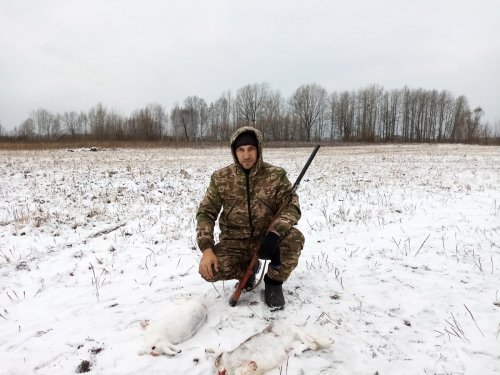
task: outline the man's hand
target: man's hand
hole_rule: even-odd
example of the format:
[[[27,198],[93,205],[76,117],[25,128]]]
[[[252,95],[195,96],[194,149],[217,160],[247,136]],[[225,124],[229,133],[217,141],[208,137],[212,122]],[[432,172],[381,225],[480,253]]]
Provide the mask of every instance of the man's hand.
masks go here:
[[[216,256],[211,248],[206,248],[203,252],[202,258],[201,258],[199,266],[199,273],[207,280],[211,280],[214,276],[213,270],[218,273],[218,264]]]

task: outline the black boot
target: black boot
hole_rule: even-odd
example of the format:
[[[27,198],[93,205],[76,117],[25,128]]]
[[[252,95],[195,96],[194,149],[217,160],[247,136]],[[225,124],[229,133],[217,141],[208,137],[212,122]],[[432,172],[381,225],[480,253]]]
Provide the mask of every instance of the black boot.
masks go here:
[[[276,308],[277,307],[281,308],[285,306],[285,301],[282,288],[282,282],[276,281],[272,279],[265,275],[264,279],[265,283],[265,301],[268,306]]]

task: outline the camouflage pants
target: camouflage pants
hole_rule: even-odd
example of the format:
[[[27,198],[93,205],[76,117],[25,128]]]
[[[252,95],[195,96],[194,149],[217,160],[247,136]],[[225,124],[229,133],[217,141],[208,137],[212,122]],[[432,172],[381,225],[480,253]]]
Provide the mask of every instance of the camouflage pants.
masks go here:
[[[212,279],[205,280],[212,282],[223,280],[240,279],[247,269],[251,261],[253,251],[258,245],[262,239],[258,237],[246,240],[238,239],[225,239],[216,244],[214,251],[218,261],[218,270]],[[269,267],[267,274],[271,279],[282,282],[286,281],[297,265],[301,251],[304,245],[304,237],[300,231],[293,227],[290,231],[287,236],[282,239],[279,244],[279,248],[281,259],[281,267],[277,269]]]

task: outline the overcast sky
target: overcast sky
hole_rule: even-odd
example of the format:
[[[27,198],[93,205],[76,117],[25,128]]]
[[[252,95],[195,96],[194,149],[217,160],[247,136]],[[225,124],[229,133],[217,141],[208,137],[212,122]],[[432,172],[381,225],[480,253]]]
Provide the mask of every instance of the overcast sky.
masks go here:
[[[240,0],[0,0],[0,122],[7,130],[17,126],[35,109],[43,107],[54,113],[76,110],[86,111],[100,102],[126,116],[152,102],[164,104],[167,109],[191,95],[202,97],[209,103],[228,90],[234,92],[245,84],[267,82],[287,98],[302,84],[317,83],[330,91],[355,90],[374,83],[389,89],[402,87],[448,90],[455,96],[466,95],[471,109],[481,105],[490,124],[500,121],[500,0],[488,0]]]

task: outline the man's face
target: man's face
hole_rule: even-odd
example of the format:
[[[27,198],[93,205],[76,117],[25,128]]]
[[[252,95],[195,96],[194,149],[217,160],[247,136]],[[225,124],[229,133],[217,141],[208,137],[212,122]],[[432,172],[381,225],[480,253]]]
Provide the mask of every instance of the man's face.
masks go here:
[[[257,160],[257,149],[255,146],[251,145],[245,145],[238,147],[236,150],[236,156],[238,161],[243,168],[248,170],[250,169],[256,164]]]

